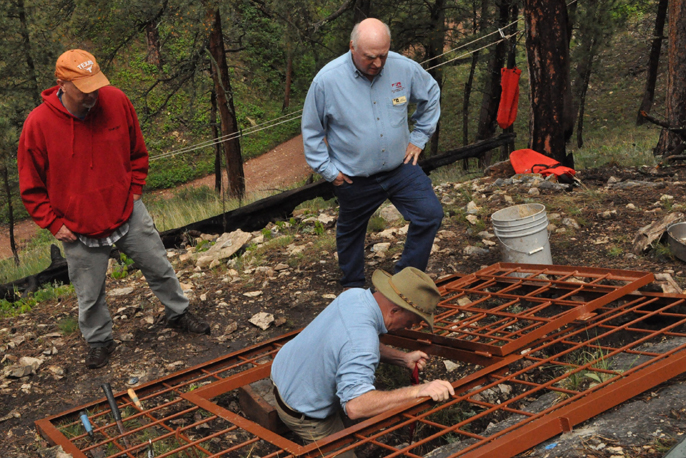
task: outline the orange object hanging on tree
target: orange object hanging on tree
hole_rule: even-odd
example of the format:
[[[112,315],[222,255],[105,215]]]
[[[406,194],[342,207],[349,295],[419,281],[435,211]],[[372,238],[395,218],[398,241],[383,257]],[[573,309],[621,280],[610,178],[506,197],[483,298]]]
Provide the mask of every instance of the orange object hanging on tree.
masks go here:
[[[497,115],[497,124],[503,129],[510,127],[516,121],[519,96],[519,82],[521,70],[515,67],[511,69],[505,68],[501,68],[501,82],[502,92]]]

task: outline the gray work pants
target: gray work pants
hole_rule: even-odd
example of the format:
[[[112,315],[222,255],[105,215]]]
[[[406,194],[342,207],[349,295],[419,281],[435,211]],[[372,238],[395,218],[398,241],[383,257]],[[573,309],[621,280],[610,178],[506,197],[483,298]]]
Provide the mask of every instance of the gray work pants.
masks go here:
[[[89,248],[79,241],[71,243],[62,243],[68,263],[69,276],[77,295],[79,307],[79,327],[86,342],[92,347],[105,346],[112,338],[112,322],[106,302],[105,284],[108,261],[112,246]],[[146,279],[151,289],[164,305],[167,319],[172,319],[185,313],[189,302],[182,291],[174,270],[167,258],[166,251],[150,216],[142,201],[138,200],[134,202],[133,211],[129,221],[129,232],[115,243],[117,248],[137,263]]]

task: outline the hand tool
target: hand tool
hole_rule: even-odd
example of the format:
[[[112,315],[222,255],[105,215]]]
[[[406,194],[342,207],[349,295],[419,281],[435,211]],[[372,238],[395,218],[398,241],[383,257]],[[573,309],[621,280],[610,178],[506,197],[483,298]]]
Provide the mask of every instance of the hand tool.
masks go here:
[[[121,414],[117,405],[113,394],[112,389],[109,383],[105,383],[100,386],[104,392],[119,430],[122,436],[122,439],[126,448],[129,448],[128,442],[124,436],[125,433],[121,416]]]
[[[142,405],[133,389],[129,388],[127,392],[132,401],[139,410],[144,410]]]
[[[86,412],[80,412],[80,418],[84,427],[94,445],[96,442],[97,444],[92,427]],[[91,449],[91,455],[95,458],[104,458],[104,451],[99,447]]]

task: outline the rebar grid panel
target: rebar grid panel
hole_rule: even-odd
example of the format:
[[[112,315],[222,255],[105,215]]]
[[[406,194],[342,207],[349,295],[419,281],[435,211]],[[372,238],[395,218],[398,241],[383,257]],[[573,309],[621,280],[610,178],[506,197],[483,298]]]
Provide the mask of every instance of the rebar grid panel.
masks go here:
[[[368,456],[421,456],[443,445],[441,457],[511,457],[686,370],[686,297],[643,292],[620,296],[556,330],[517,353],[501,356],[478,354],[456,346],[449,336],[438,336],[443,343],[433,343],[424,332],[418,340],[402,336],[387,336],[396,346],[422,349],[431,355],[486,366],[451,382],[456,392],[449,401],[437,404],[423,398],[360,423],[311,445],[303,444],[291,433],[280,436],[245,418],[231,400],[238,388],[268,377],[273,356],[296,332],[137,388],[146,410],[138,412],[124,393],[116,397],[123,411],[129,448],[125,449],[104,399],[37,423],[39,429],[53,443],[60,444],[75,457],[83,457],[96,446],[106,449],[106,456],[144,457],[148,437],[159,445],[156,457],[242,457],[257,455],[263,458],[333,456],[347,449]],[[563,294],[583,294],[587,304],[611,293],[607,288],[621,285],[592,284],[597,277],[632,285],[633,278],[649,275],[614,271],[611,279],[598,269],[587,269],[578,284],[563,267],[545,266],[549,273],[528,273],[530,278],[510,277],[507,272],[526,273],[527,267],[500,264],[492,267],[506,274],[492,276],[506,288],[515,287],[504,293],[523,300],[542,288],[539,275],[547,275],[548,289]],[[76,417],[84,407],[95,424],[97,444],[90,443]],[[456,297],[467,276],[440,285],[444,296]],[[520,320],[507,332],[518,333],[515,327],[527,325]],[[409,436],[410,425],[416,425],[414,436]]]
[[[416,340],[427,339],[436,344],[467,349],[483,356],[495,355],[502,356],[521,349],[535,340],[574,320],[586,317],[595,309],[637,289],[654,280],[651,273],[580,267],[499,263],[448,283],[442,282],[439,289],[444,299],[439,303],[434,323],[434,333],[429,335],[427,325],[423,324],[412,330],[399,331],[394,334]]]
[[[126,392],[117,393],[115,398],[121,412],[125,434],[120,434],[105,398],[36,422],[36,426],[45,439],[56,445],[61,445],[66,452],[76,457],[91,457],[95,448],[107,457],[121,457],[136,458],[147,457],[148,440],[152,441],[156,457],[192,457],[223,456],[246,448],[241,456],[247,456],[260,438],[245,436],[245,432],[222,419],[212,415],[182,398],[182,394],[226,378],[231,378],[244,371],[271,361],[272,357],[282,346],[300,331],[296,331],[208,362],[135,387],[136,392],[144,408],[141,412],[133,403]],[[87,411],[95,436],[95,443],[89,438],[79,418],[80,411]],[[216,455],[212,450],[222,449],[223,453]],[[124,444],[123,437],[129,444],[128,449]],[[204,431],[212,434],[203,435]]]

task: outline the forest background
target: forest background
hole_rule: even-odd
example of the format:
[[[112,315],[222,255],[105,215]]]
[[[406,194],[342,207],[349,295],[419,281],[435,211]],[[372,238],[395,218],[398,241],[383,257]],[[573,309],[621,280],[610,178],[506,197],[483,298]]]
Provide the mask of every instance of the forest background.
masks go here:
[[[564,25],[564,34],[558,34],[568,58],[566,88],[558,95],[566,94],[563,154],[572,153],[576,168],[596,167],[609,163],[635,165],[654,164],[653,149],[658,143],[660,129],[637,121],[639,107],[665,119],[666,57],[659,67],[649,58],[656,48],[666,56],[668,41],[658,27],[661,15],[664,24],[668,0],[579,0],[566,4],[559,0],[528,1],[526,5],[512,0],[323,0],[234,0],[193,2],[180,0],[131,1],[35,0],[0,0],[0,180],[0,224],[28,217],[18,195],[16,155],[18,137],[27,114],[41,102],[40,92],[54,85],[54,63],[60,54],[70,48],[83,48],[94,54],[111,82],[128,94],[137,111],[151,157],[147,189],[170,188],[227,167],[230,178],[228,189],[222,190],[218,181],[215,191],[242,198],[240,162],[261,154],[299,133],[300,109],[313,75],[325,64],[347,50],[351,27],[364,17],[377,17],[389,24],[393,35],[392,49],[422,63],[442,86],[442,116],[438,131],[424,153],[430,156],[500,134],[495,118],[500,96],[500,67],[521,67],[519,115],[511,130],[517,134],[516,149],[532,145],[536,111],[531,106],[525,25],[533,20],[531,11],[543,14],[541,24]],[[499,158],[497,150],[483,160],[455,167],[461,174],[465,168],[479,168]]]

